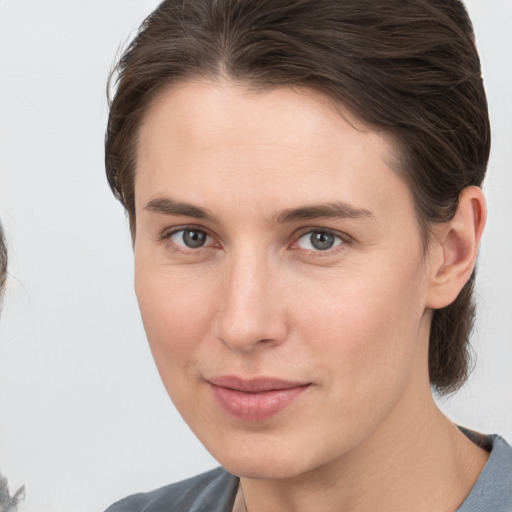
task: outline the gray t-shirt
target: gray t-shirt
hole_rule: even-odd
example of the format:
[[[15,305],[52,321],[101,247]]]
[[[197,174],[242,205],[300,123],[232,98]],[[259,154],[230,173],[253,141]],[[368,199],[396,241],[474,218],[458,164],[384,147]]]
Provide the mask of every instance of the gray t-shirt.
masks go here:
[[[109,507],[105,512],[231,512],[237,491],[238,485],[238,478],[228,473],[222,467],[213,470],[183,481],[146,493],[141,493],[125,498]],[[491,451],[489,459],[470,493],[456,512],[512,512],[512,449],[501,436],[491,435],[485,438],[485,444]],[[472,437],[470,432],[463,430],[468,437]]]

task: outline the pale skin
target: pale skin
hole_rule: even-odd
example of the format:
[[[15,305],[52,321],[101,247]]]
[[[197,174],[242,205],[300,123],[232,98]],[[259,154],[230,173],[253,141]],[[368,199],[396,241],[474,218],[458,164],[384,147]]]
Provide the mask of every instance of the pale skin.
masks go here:
[[[470,441],[437,408],[430,389],[427,360],[429,329],[433,309],[452,303],[472,272],[486,215],[485,202],[481,190],[471,186],[462,193],[454,220],[433,228],[431,244],[425,249],[409,188],[393,168],[395,148],[392,138],[363,125],[357,118],[318,92],[287,87],[255,92],[228,81],[212,82],[205,79],[171,86],[154,101],[143,122],[137,148],[136,182],[135,287],[148,339],[164,385],[182,416],[205,446],[227,470],[239,477],[249,512],[320,512],[380,510],[453,511],[464,501],[489,456]],[[305,391],[280,412],[257,422],[231,416],[213,399],[209,380],[221,375],[235,375],[245,379],[273,377],[305,384]]]

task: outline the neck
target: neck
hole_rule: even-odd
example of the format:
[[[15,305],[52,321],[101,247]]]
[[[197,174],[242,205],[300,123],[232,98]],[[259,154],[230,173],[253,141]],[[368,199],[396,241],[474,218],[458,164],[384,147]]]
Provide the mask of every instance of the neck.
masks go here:
[[[397,409],[372,437],[343,457],[303,475],[285,480],[258,480],[246,478],[241,478],[241,502],[245,501],[248,512],[262,512],[270,510],[279,510],[285,512],[300,512],[314,510],[318,512],[331,512],[341,510],[348,512],[361,512],[371,510],[388,511],[403,510],[451,512],[459,506],[470,491],[487,460],[488,454],[468,440],[436,407],[429,389],[422,400],[405,400],[397,405]]]

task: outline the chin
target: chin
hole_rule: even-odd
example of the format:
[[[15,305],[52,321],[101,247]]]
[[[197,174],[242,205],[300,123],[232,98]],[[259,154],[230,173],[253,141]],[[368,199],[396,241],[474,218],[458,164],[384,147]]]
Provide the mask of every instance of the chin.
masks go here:
[[[250,479],[271,480],[283,480],[297,477],[306,471],[301,471],[300,466],[286,461],[277,460],[274,456],[271,458],[267,458],[263,461],[259,460],[230,461],[224,462],[221,461],[221,465],[230,473],[237,476]]]
[[[287,445],[283,442],[278,449],[268,445],[264,446],[255,444],[243,447],[233,446],[221,450],[217,449],[210,452],[227,471],[236,476],[254,479],[279,480],[293,478],[314,469],[314,462],[305,458],[304,450]]]

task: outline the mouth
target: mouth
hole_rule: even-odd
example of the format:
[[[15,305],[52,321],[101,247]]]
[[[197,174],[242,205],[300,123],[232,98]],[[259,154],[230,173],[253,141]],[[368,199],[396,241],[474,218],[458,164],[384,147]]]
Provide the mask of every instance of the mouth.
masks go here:
[[[245,379],[234,376],[219,376],[207,380],[217,403],[230,415],[242,420],[255,422],[266,420],[277,414],[296,400],[310,387],[311,383],[287,381],[274,378],[262,377],[251,379]]]

